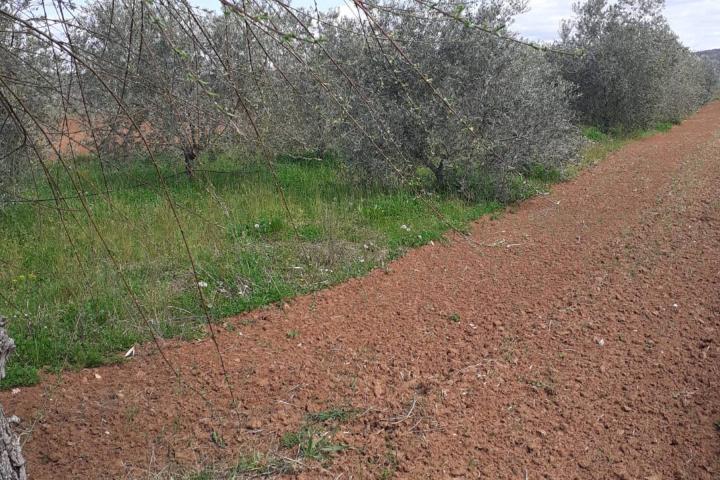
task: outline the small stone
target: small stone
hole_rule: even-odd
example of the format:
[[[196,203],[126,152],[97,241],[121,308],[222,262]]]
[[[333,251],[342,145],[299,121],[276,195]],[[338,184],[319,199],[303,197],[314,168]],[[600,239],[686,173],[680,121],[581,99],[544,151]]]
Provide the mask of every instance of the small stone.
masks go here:
[[[63,456],[59,452],[54,449],[49,449],[45,454],[45,455],[50,462],[55,463],[59,463],[63,458]]]
[[[615,476],[618,480],[629,480],[630,478],[624,466],[619,466],[613,472]]]
[[[460,467],[456,467],[450,472],[452,477],[463,477],[467,474],[467,470],[464,468]]]
[[[379,382],[376,382],[375,381],[373,390],[376,397],[380,397],[384,394],[384,390],[382,386]]]

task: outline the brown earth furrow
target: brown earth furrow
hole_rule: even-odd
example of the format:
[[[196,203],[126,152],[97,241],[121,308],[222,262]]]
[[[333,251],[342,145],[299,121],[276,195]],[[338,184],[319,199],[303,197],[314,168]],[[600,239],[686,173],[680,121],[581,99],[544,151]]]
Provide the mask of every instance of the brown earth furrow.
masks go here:
[[[208,401],[170,375],[150,346],[141,348],[138,357],[126,364],[66,374],[56,387],[50,377],[44,385],[0,394],[3,405],[33,427],[25,447],[33,478],[99,478],[142,477],[165,468],[234,461],[241,453],[274,451],[280,435],[299,428],[305,412],[350,405],[364,412],[345,426],[337,436],[351,446],[323,468],[311,463],[302,475],[308,478],[378,478],[385,471],[397,478],[720,479],[720,435],[715,425],[720,418],[720,103],[716,101],[667,133],[635,142],[546,195],[521,204],[495,220],[486,217],[474,225],[471,237],[416,249],[384,270],[293,301],[283,308],[268,308],[235,318],[218,337],[240,406],[233,411],[211,341],[167,344],[169,358],[182,370],[184,382],[201,391]],[[213,430],[223,436],[225,449],[210,440]],[[298,338],[287,338],[288,330],[298,330]]]

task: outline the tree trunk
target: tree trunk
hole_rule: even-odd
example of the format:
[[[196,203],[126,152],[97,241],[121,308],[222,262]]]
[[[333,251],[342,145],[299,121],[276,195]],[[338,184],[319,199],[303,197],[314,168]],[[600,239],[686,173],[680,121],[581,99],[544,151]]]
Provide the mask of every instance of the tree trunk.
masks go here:
[[[435,177],[435,186],[438,191],[444,191],[446,188],[445,170],[444,172],[445,163],[444,159],[441,159],[439,165],[435,166],[430,162],[428,162],[430,170],[432,171]]]
[[[24,458],[22,454],[21,447],[18,436],[12,430],[13,425],[19,423],[19,419],[15,415],[7,418],[1,405],[0,406],[0,480],[26,480],[27,477]],[[5,365],[10,354],[14,351],[15,347],[14,341],[7,334],[5,327],[5,318],[0,315],[0,379],[5,378]]]
[[[194,177],[194,172],[195,160],[197,156],[196,149],[192,147],[184,147],[183,150],[186,174],[191,181]]]

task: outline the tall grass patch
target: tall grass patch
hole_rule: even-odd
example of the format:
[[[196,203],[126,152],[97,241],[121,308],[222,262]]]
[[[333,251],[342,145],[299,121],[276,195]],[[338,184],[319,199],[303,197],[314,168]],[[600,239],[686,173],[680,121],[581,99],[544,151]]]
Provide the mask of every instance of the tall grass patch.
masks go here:
[[[95,366],[114,361],[133,344],[150,338],[144,316],[156,336],[194,338],[202,336],[204,319],[189,261],[166,197],[153,169],[140,160],[105,172],[104,179],[95,159],[77,161],[70,172],[79,187],[105,244],[93,228],[66,171],[55,165],[52,174],[63,199],[58,214],[49,187],[28,184],[17,196],[48,201],[16,204],[0,210],[0,287],[5,293],[0,299],[2,311],[10,314],[9,330],[19,347],[3,387],[32,384],[38,380],[38,371]],[[464,228],[467,222],[500,207],[495,202],[469,203],[449,196],[421,196],[410,191],[366,188],[346,180],[341,164],[332,160],[304,162],[289,157],[276,160],[275,176],[265,163],[248,162],[239,166],[232,156],[223,156],[200,167],[193,182],[174,170],[170,161],[163,163],[162,172],[194,258],[210,312],[217,319],[341,282],[350,277],[361,275],[401,254],[405,249],[439,239],[448,228]],[[278,188],[282,190],[287,204],[282,203]],[[132,297],[136,298],[143,314],[136,307]]]

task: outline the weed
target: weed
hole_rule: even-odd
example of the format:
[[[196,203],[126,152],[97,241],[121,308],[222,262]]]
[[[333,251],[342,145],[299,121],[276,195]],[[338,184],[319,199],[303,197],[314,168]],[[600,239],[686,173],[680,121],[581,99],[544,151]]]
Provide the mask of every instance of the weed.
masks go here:
[[[398,461],[396,452],[388,447],[385,454],[385,465],[381,473],[380,478],[385,479],[390,479],[394,477],[398,467]]]
[[[136,417],[140,410],[138,406],[136,404],[132,404],[127,407],[125,411],[125,419],[128,424],[133,423]]]
[[[673,123],[669,122],[657,122],[653,127],[653,129],[659,132],[665,132],[669,131],[673,127]]]
[[[280,440],[281,447],[287,449],[296,448],[299,457],[322,461],[328,460],[332,455],[348,448],[345,444],[335,441],[333,437],[338,425],[351,419],[358,413],[357,409],[346,407],[335,407],[323,411],[310,413],[305,416],[305,422],[298,430],[285,433]]]
[[[252,454],[240,457],[233,471],[234,475],[249,475],[262,477],[276,475],[292,474],[295,470],[295,466],[287,460],[270,455],[265,455],[256,452]]]
[[[213,480],[216,478],[215,473],[208,469],[204,469],[200,471],[192,474],[187,477],[186,476],[187,480]]]
[[[504,361],[509,364],[517,363],[516,347],[517,349],[517,338],[511,335],[502,337],[501,346],[500,350]]]
[[[583,127],[582,130],[583,136],[589,140],[597,142],[605,141],[608,137],[606,133],[602,132],[598,127],[594,126]]]
[[[540,391],[544,391],[547,395],[555,395],[556,391],[553,384],[545,381],[537,380],[532,380],[527,382],[535,389]]]
[[[224,439],[221,434],[214,430],[213,430],[211,434],[211,439],[214,444],[221,448],[225,448],[226,444]]]
[[[286,333],[286,337],[289,339],[294,339],[298,337],[299,335],[299,331],[294,329],[292,330],[291,330]]]
[[[394,470],[389,467],[384,467],[380,474],[378,478],[381,480],[388,480],[392,478],[395,474],[395,470]]]
[[[296,472],[296,467],[291,461],[269,454],[266,455],[258,452],[240,456],[236,464],[232,467],[223,466],[219,465],[215,466],[206,466],[202,470],[180,477],[184,480],[210,480],[270,477],[278,475],[290,475]],[[172,475],[168,478],[178,478]]]
[[[460,322],[461,318],[460,315],[456,313],[453,313],[448,316],[448,318],[449,320],[455,323],[456,323]]]
[[[285,449],[297,448],[299,457],[322,461],[327,460],[332,454],[340,452],[347,449],[347,445],[340,443],[335,443],[330,432],[324,430],[313,426],[304,426],[296,432],[288,432],[281,437],[280,445]]]
[[[333,408],[323,411],[307,414],[305,418],[307,422],[317,423],[336,422],[340,423],[345,422],[351,419],[359,413],[359,410],[352,408],[347,408],[341,407],[339,408]]]
[[[532,386],[535,390],[544,392],[551,397],[557,393],[555,382],[552,370],[548,370],[544,375],[544,379],[528,380],[524,381],[529,385]]]

